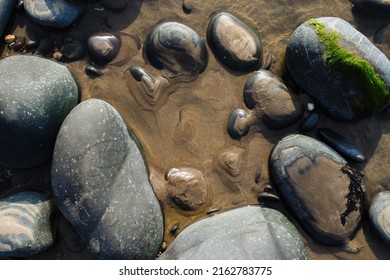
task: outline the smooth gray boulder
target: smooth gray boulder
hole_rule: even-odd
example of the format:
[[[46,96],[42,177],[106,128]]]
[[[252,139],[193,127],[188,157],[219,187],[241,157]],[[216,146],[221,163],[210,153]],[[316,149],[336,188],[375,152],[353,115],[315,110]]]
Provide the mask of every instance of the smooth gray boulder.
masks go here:
[[[134,134],[128,130],[120,115],[111,105],[104,101],[96,99],[90,99],[79,104],[66,118],[58,134],[53,157],[52,172],[52,179],[53,193],[61,212],[68,219],[85,242],[91,254],[97,259],[151,259],[155,258],[163,239],[163,218],[161,208],[149,181],[149,175],[142,153],[142,149]]]
[[[232,260],[236,259],[247,260],[258,260],[307,259],[307,255],[299,234],[295,227],[283,214],[276,210],[257,206],[245,206],[206,218],[192,224],[179,233],[179,234],[168,248],[159,258],[159,260]]]
[[[47,193],[31,191],[25,191],[0,199],[0,256],[7,257],[27,257],[41,252],[51,246],[54,242],[54,230],[51,223],[55,210],[55,206],[54,201]]]
[[[341,120],[355,120],[374,115],[387,103],[390,97],[389,93],[390,85],[390,61],[369,39],[344,20],[336,17],[325,17],[306,21],[295,30],[288,43],[285,57],[285,61],[288,72],[296,84],[314,100],[327,115]]]
[[[313,138],[298,134],[294,134],[285,137],[278,142],[271,153],[269,162],[270,176],[281,196],[294,214],[298,221],[314,240],[324,245],[341,245],[349,241],[354,235],[358,229],[364,209],[365,189],[361,174],[348,165],[344,158],[326,145]]]
[[[1,79],[0,88],[0,163],[13,168],[32,168],[46,163],[51,160],[56,136],[63,121],[68,114],[77,104],[79,97],[79,90],[76,82],[67,67],[56,62],[43,58],[25,55],[16,55],[0,60],[0,75]]]

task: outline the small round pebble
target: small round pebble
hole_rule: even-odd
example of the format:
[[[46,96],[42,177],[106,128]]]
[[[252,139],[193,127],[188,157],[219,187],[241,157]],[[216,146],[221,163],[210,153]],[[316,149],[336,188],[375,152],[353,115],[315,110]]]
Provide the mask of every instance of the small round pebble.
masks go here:
[[[390,191],[384,191],[379,193],[373,198],[369,211],[369,216],[372,224],[375,230],[386,245],[390,248]]]
[[[91,58],[93,62],[99,65],[104,65],[112,61],[118,54],[120,50],[121,46],[121,41],[120,37],[110,33],[98,33],[90,36],[87,43],[88,51]]]

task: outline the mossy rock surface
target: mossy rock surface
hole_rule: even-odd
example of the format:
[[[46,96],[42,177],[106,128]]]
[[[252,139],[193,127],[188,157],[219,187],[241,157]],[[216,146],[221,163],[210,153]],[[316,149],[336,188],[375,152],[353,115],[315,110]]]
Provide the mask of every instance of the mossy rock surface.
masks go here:
[[[347,22],[339,18],[331,17],[320,18],[308,20],[296,29],[291,37],[286,50],[286,65],[289,73],[297,85],[317,102],[324,112],[335,118],[343,120],[356,120],[376,114],[389,99],[390,79],[390,62],[384,54],[369,41],[366,37]]]

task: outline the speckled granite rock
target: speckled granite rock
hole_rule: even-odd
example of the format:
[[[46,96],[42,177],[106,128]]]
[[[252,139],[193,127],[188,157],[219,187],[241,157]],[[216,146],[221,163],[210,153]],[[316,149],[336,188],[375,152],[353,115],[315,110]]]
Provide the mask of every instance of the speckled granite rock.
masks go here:
[[[163,219],[161,209],[148,178],[148,174],[142,154],[142,150],[133,133],[128,131],[127,127],[118,113],[112,106],[102,100],[90,99],[79,104],[69,115],[64,122],[58,135],[53,156],[52,175],[53,192],[59,207],[64,216],[69,220],[86,243],[92,255],[99,259],[154,259],[162,242],[163,230]]]
[[[273,260],[282,259],[306,259],[307,255],[299,234],[294,225],[282,214],[275,210],[258,206],[246,206],[209,217],[194,223],[182,230],[165,252],[158,258],[161,260],[192,260],[199,259],[203,260],[216,259],[223,260],[240,259],[251,259],[256,260],[269,259]]]
[[[270,156],[270,174],[281,195],[296,217],[298,221],[307,231],[313,239],[320,243],[330,245],[341,245],[349,240],[357,230],[361,219],[361,214],[364,210],[364,203],[365,189],[361,174],[357,171],[351,168],[341,156],[320,141],[303,135],[296,134],[287,136],[278,142]]]
[[[12,195],[8,197],[0,199],[0,256],[9,257],[27,257],[41,252],[53,244],[54,238],[50,221],[54,213],[54,202],[47,193],[27,191]]]
[[[38,166],[50,161],[52,156],[56,136],[61,125],[66,116],[77,104],[79,97],[78,86],[71,73],[65,66],[50,60],[26,55],[10,56],[0,61],[0,76],[2,80],[0,84],[0,147],[0,163],[15,168],[30,168]]]

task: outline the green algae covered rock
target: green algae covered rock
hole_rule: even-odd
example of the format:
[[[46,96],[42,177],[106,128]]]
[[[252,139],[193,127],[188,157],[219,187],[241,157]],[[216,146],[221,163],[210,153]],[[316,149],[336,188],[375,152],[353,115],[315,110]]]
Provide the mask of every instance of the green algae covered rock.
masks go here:
[[[374,115],[386,104],[390,97],[389,93],[390,85],[390,62],[384,54],[369,41],[366,37],[347,22],[339,18],[331,17],[326,17],[315,19],[310,19],[297,28],[292,35],[288,44],[286,52],[286,66],[290,75],[297,85],[317,102],[321,109],[330,116],[343,120],[354,120]]]

